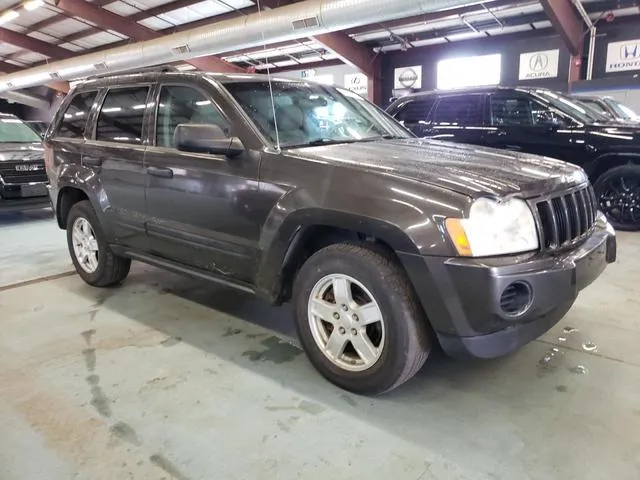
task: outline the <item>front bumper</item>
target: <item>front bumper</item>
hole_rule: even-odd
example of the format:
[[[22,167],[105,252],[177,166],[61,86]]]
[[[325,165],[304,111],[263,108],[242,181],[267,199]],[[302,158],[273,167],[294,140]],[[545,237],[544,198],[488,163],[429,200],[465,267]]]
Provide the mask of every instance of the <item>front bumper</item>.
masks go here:
[[[4,212],[11,211],[15,211],[44,208],[51,206],[46,183],[14,184],[6,184],[0,181],[0,211]]]
[[[597,223],[593,234],[583,243],[572,250],[555,255],[543,254],[526,257],[521,256],[486,259],[428,257],[405,254],[399,254],[444,351],[453,356],[466,356],[489,358],[506,354],[538,337],[558,322],[572,306],[579,292],[597,278],[616,257],[616,235],[607,223]],[[506,313],[500,301],[506,288],[514,283],[529,287],[529,297],[525,307],[513,314]]]

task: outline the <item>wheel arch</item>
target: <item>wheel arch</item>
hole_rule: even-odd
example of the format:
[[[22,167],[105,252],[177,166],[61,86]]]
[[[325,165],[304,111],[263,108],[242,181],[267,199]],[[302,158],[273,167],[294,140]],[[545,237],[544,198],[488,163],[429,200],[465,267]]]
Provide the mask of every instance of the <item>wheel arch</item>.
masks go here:
[[[308,257],[320,249],[331,244],[346,241],[367,243],[394,256],[397,251],[415,254],[420,252],[409,236],[395,225],[381,220],[361,217],[350,213],[311,208],[296,212],[285,219],[264,253],[257,273],[256,286],[259,294],[274,303],[280,303],[290,298],[292,282],[297,271]]]
[[[56,217],[58,225],[61,229],[66,229],[66,221],[69,213],[74,204],[84,200],[89,200],[89,197],[84,190],[75,185],[71,186],[69,185],[61,188],[58,192],[56,204]]]
[[[594,160],[588,173],[592,184],[595,184],[599,177],[603,175],[607,171],[617,167],[628,165],[640,165],[640,153],[631,153],[613,152],[601,155]]]

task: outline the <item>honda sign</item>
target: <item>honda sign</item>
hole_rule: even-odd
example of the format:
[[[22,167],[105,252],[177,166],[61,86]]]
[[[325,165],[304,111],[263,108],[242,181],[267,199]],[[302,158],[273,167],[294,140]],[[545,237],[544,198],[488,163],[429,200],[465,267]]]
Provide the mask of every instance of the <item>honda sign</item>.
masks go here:
[[[608,43],[606,63],[606,72],[614,72],[623,71],[640,70],[640,39],[634,40]]]

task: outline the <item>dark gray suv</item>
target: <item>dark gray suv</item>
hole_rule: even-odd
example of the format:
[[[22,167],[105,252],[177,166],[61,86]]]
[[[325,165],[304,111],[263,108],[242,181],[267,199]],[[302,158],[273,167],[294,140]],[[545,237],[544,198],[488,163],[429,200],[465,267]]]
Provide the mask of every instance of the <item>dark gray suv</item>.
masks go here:
[[[579,167],[531,155],[417,139],[386,114],[350,91],[307,82],[246,75],[218,75],[202,73],[149,72],[83,81],[68,95],[46,136],[45,145],[52,200],[60,227],[66,229],[70,253],[79,275],[92,286],[109,286],[125,280],[132,259],[253,293],[274,304],[292,300],[300,340],[312,363],[325,377],[345,389],[368,394],[389,391],[414,375],[423,364],[436,340],[450,354],[492,357],[504,354],[544,333],[568,311],[580,290],[593,281],[615,257],[615,233],[598,210],[588,179]]]

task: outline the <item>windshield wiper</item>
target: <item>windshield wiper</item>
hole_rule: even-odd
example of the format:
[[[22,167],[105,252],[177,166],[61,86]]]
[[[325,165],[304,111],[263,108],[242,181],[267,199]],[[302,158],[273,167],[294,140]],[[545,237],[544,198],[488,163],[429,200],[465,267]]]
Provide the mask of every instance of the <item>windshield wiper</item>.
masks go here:
[[[311,146],[315,146],[336,144],[340,144],[353,143],[359,141],[356,139],[340,139],[318,138],[304,143],[283,145],[283,148],[295,148]]]

